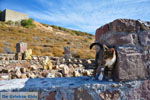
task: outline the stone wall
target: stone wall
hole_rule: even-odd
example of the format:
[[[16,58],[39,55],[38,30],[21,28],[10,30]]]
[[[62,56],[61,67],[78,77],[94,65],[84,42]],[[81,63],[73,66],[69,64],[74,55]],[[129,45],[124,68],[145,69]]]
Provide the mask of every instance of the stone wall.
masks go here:
[[[48,78],[28,79],[22,79],[8,80],[0,81],[0,92],[38,92],[38,100],[150,100],[150,94],[149,96],[150,88],[150,80],[136,81],[122,83],[110,82],[105,82],[93,80],[92,79],[91,77],[73,77],[71,78]]]
[[[150,65],[150,22],[145,22],[140,20],[122,19],[117,19],[99,28],[96,32],[96,41],[101,43],[103,44],[115,46],[117,53],[117,62],[114,68],[115,69],[114,72],[115,73],[114,78],[117,81],[124,81],[142,79],[146,79],[150,77],[149,69]]]
[[[29,18],[28,15],[18,12],[12,10],[6,9],[2,12],[1,17],[1,21],[9,21],[10,20],[15,22],[16,21],[20,21],[24,19],[28,19]]]
[[[15,54],[0,54],[0,60],[15,60]]]

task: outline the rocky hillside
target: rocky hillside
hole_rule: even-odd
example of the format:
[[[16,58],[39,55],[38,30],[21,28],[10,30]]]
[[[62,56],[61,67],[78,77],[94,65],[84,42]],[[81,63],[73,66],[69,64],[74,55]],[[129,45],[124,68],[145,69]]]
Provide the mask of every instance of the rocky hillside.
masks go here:
[[[33,23],[37,26],[34,28],[25,28],[21,26],[8,25],[8,23],[0,22],[0,53],[10,53],[15,52],[15,47],[16,43],[21,41],[26,42],[28,43],[28,47],[32,49],[33,49],[33,53],[34,55],[45,56],[63,56],[64,48],[64,46],[70,46],[71,48],[72,53],[74,57],[83,58],[94,58],[94,51],[91,51],[89,48],[89,44],[93,42],[94,40],[94,36],[90,34],[83,32],[72,30],[56,26],[52,25],[43,24],[36,22]]]

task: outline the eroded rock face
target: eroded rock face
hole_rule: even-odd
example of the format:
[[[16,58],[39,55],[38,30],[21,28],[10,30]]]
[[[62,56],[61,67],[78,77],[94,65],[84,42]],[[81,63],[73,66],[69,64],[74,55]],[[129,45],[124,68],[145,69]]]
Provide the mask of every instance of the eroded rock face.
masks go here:
[[[91,94],[88,93],[88,90],[80,88],[76,89],[75,88],[74,96],[74,100],[94,100],[94,99]]]
[[[120,92],[116,90],[111,92],[109,91],[107,91],[100,93],[100,96],[102,100],[118,100],[120,97]]]
[[[117,62],[115,68],[115,70],[114,77],[116,81],[124,81],[131,80],[144,79],[148,77],[147,68],[145,62],[143,60],[143,56],[139,49],[133,46],[121,46],[117,48],[117,53],[118,57]]]
[[[32,58],[32,49],[27,49],[29,50],[25,50],[24,55],[24,59],[27,60],[31,60]]]
[[[146,47],[150,47],[150,31],[143,31],[145,32],[140,32],[139,37],[140,42],[142,46]]]
[[[114,21],[107,24],[101,27],[96,30],[96,41],[99,41],[99,37],[100,39],[101,35],[106,34],[109,32],[115,32],[113,33],[118,32],[123,32],[132,33],[136,33],[142,31],[150,30],[150,22],[144,22],[140,20],[125,19],[118,19],[114,20]]]
[[[133,33],[129,34],[122,33],[116,34],[118,33],[114,34],[108,33],[110,34],[105,34],[100,37],[99,42],[103,44],[112,45],[118,46],[123,45],[136,45],[138,40],[137,34]]]
[[[116,81],[124,81],[141,79],[145,79],[150,77],[150,70],[149,72],[150,66],[150,22],[145,22],[140,20],[122,19],[118,19],[103,26],[96,30],[96,36],[95,41],[99,42],[100,43],[108,45],[115,46],[117,53],[117,62],[113,71],[113,76]]]

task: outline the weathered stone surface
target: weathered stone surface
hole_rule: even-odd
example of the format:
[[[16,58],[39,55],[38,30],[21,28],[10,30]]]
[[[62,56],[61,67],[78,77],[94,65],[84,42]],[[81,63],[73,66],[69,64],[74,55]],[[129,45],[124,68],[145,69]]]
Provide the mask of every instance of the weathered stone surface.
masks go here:
[[[75,70],[73,73],[74,78],[75,77],[77,77],[81,76],[81,75],[78,70]]]
[[[87,63],[90,64],[93,62],[91,60],[87,60]]]
[[[63,77],[63,74],[59,72],[55,72],[55,77]]]
[[[46,100],[57,100],[55,98],[56,92],[50,92],[48,96],[47,95]]]
[[[83,73],[84,76],[91,76],[93,74],[93,70],[84,70]]]
[[[34,64],[34,65],[29,66],[28,69],[32,71],[35,70],[39,69],[38,68],[38,66]]]
[[[53,67],[51,60],[47,57],[42,61],[42,65],[44,69],[51,70]]]
[[[76,89],[74,95],[74,100],[94,100],[94,99],[91,94],[88,93],[88,90],[80,88],[78,89]]]
[[[21,73],[25,73],[27,70],[27,69],[23,67],[21,68],[20,69]]]
[[[36,75],[34,73],[30,72],[31,73],[27,73],[27,77],[32,78],[36,78]]]
[[[20,78],[27,78],[27,75],[25,74],[21,74]]]
[[[55,76],[55,74],[53,73],[48,73],[46,77],[50,78],[54,78]]]
[[[21,42],[19,43],[17,43],[16,46],[16,52],[19,53],[24,53],[27,49],[27,43]]]
[[[101,36],[102,35],[109,31],[109,25],[107,24],[101,27],[96,30],[96,34],[95,37],[96,41],[99,41],[99,39]]]
[[[149,94],[150,92],[150,80],[146,80],[140,84],[135,88],[132,87],[131,83],[129,86],[133,88],[131,90],[127,92],[125,92],[126,99],[129,100],[149,100],[150,98]]]
[[[16,53],[15,58],[17,60],[22,60],[23,56],[22,53]]]
[[[109,91],[107,91],[100,93],[100,96],[102,100],[118,100],[120,97],[120,92],[116,90],[111,92]]]
[[[77,64],[73,64],[73,67],[76,68],[79,66]]]
[[[135,34],[131,33],[133,34],[105,34],[101,36],[99,42],[103,44],[112,45],[116,46],[123,45],[135,45],[137,43],[138,39],[137,34],[133,33]]]
[[[150,98],[149,94],[150,92],[150,80],[144,80],[125,82],[117,83],[119,82],[114,82],[98,81],[94,80],[90,77],[74,77],[72,78],[46,78],[26,79],[22,79],[6,80],[0,81],[0,92],[4,91],[15,92],[23,91],[30,92],[38,92],[39,94],[39,100],[149,100]]]
[[[24,53],[24,59],[27,60],[31,60],[32,58],[32,49],[27,49],[29,50],[25,50]]]
[[[117,61],[115,68],[115,74],[114,76],[115,80],[120,81],[132,80],[143,79],[147,78],[148,74],[147,73],[146,66],[142,59],[142,54],[139,50],[138,48],[129,46],[121,46],[123,47],[118,47],[117,52],[118,57],[116,58],[118,58]]]
[[[72,53],[71,55],[70,47],[64,47],[64,55],[65,53],[64,57],[67,59],[73,58],[72,57]]]
[[[6,74],[2,74],[4,75],[0,75],[0,80],[6,80],[10,79],[10,76]]]
[[[96,41],[99,41],[99,39],[103,34],[107,34],[109,32],[125,32],[129,33],[138,32],[146,30],[150,30],[149,26],[150,26],[149,22],[143,22],[139,20],[125,19],[118,19],[114,20],[114,21],[107,24],[101,27],[96,30]]]
[[[63,75],[65,76],[69,76],[70,69],[69,68],[67,65],[64,65],[62,71]]]
[[[111,46],[115,46],[117,53],[117,62],[114,67],[113,74],[114,72],[113,76],[116,81],[124,81],[141,79],[145,79],[150,77],[150,70],[149,72],[150,64],[150,22],[145,22],[140,20],[124,19],[117,19],[99,28],[96,32],[96,41],[102,44],[110,45]]]
[[[149,46],[150,48],[150,31],[143,31],[145,32],[140,32],[139,37],[139,38],[141,45],[145,46],[145,47]]]

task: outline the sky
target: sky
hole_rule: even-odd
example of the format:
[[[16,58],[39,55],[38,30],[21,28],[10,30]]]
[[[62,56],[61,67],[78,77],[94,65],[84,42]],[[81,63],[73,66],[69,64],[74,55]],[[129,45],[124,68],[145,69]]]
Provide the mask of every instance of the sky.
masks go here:
[[[150,21],[150,0],[0,0],[0,10],[9,9],[10,9],[28,14],[30,17],[39,22],[45,23],[47,24],[61,26],[67,28],[78,30],[85,32],[92,33],[90,34],[95,34],[95,30],[103,25],[112,21],[119,18],[136,19],[140,19],[146,21]]]

